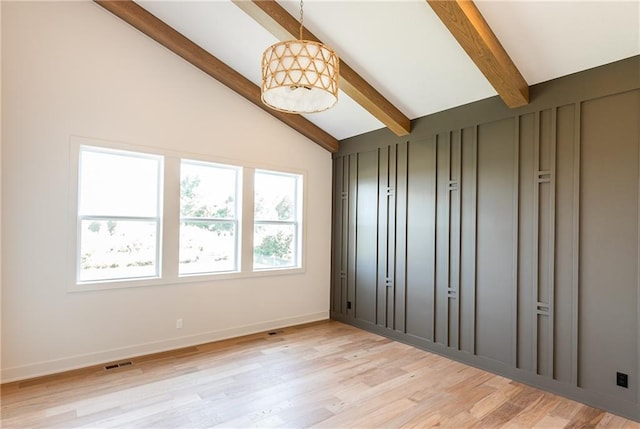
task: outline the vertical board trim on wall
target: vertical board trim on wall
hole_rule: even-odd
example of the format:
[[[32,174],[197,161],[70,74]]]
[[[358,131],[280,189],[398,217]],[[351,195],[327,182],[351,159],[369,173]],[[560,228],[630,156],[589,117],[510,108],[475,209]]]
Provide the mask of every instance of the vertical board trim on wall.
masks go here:
[[[397,150],[396,162],[397,166],[396,193],[396,231],[395,264],[395,280],[394,285],[395,289],[394,300],[394,330],[398,330],[403,333],[406,333],[406,298],[407,294],[406,290],[407,286],[407,224],[408,202],[408,156],[409,146],[407,142],[398,145]]]
[[[551,124],[550,172],[549,223],[549,244],[550,248],[548,253],[549,257],[549,284],[550,288],[549,295],[549,335],[548,358],[551,378],[555,378],[554,354],[555,334],[554,324],[555,318],[555,253],[555,247],[556,239],[555,235],[556,209],[556,163],[557,129],[557,107],[552,109]]]
[[[349,157],[342,157],[340,160],[340,204],[340,282],[340,301],[338,306],[341,313],[345,313],[347,299],[347,274],[349,265],[348,261],[349,249],[349,239],[348,241],[349,230]]]
[[[352,248],[354,241],[350,241],[350,235],[356,223],[352,225],[350,221],[351,211],[351,207],[350,203],[352,199],[351,191],[349,188],[351,182],[350,178],[351,174],[351,155],[343,163],[343,167],[345,171],[345,175],[343,177],[343,189],[346,193],[346,199],[343,199],[343,204],[346,204],[345,217],[342,221],[344,223],[343,228],[343,239],[345,242],[343,248],[345,252],[344,259],[345,283],[344,297],[343,298],[342,306],[347,307],[347,302],[349,299],[349,287],[352,283],[348,278],[349,268],[353,266],[349,260],[351,254],[355,254]],[[346,312],[351,314],[352,310],[347,308]]]
[[[472,152],[474,170],[473,171],[473,181],[472,204],[473,209],[471,213],[472,219],[473,231],[472,240],[473,238],[472,249],[473,253],[472,262],[472,280],[473,284],[471,289],[472,293],[472,307],[471,305],[472,313],[470,319],[472,321],[471,338],[471,354],[476,355],[476,309],[477,303],[476,299],[477,283],[477,212],[478,206],[477,202],[478,180],[478,129],[479,125],[473,126],[473,137]]]
[[[534,171],[533,230],[534,262],[532,271],[534,278],[532,286],[534,310],[533,337],[534,344],[533,353],[533,368],[536,374],[554,377],[554,312],[555,276],[554,272],[555,252],[555,211],[557,116],[557,108],[552,108],[550,112],[550,118],[539,111],[535,112],[534,129]],[[539,327],[542,321],[547,321],[542,332]],[[548,189],[542,201],[540,196],[544,189]],[[543,128],[546,132],[543,139],[542,132]],[[544,354],[540,355],[541,347]]]
[[[397,160],[398,146],[394,145],[389,148],[388,173],[389,177],[387,191],[387,240],[386,263],[386,275],[385,280],[386,286],[386,327],[395,330],[395,307],[396,285],[396,260],[395,256],[397,239],[396,235],[397,229]]]
[[[358,243],[358,225],[357,221],[358,217],[358,178],[360,167],[359,159],[360,155],[358,154],[350,155],[350,178],[349,182],[350,184],[352,197],[350,201],[350,206],[354,207],[350,212],[350,236],[354,239],[350,242],[353,243],[353,248],[350,253],[351,265],[353,267],[348,278],[349,289],[353,291],[352,297],[353,299],[353,303],[351,311],[354,318],[357,317],[358,303],[357,295],[356,280],[358,273],[357,259]]]
[[[437,142],[436,157],[437,162],[436,171],[436,242],[435,253],[437,257],[435,266],[436,278],[435,288],[436,292],[436,331],[435,342],[449,347],[449,331],[450,327],[449,314],[449,293],[451,266],[451,203],[452,199],[451,172],[452,149],[451,132],[436,135]]]
[[[444,276],[445,282],[439,285],[444,287],[443,300],[443,310],[444,314],[443,327],[444,337],[443,342],[445,346],[449,346],[450,331],[449,310],[449,296],[451,269],[451,196],[452,191],[451,184],[451,171],[452,153],[453,149],[452,144],[452,134],[449,130],[447,133],[447,145],[446,180],[444,184],[446,203],[442,206],[446,208],[446,213],[443,217],[446,221],[446,225],[444,229],[446,232],[446,238],[441,241],[446,246],[445,259],[446,275]],[[438,254],[438,246],[436,252]]]
[[[532,244],[533,248],[532,253],[533,260],[532,279],[532,285],[531,292],[533,296],[532,301],[534,307],[532,329],[532,366],[534,374],[538,374],[538,321],[539,317],[538,312],[539,268],[539,190],[538,175],[540,163],[540,145],[541,141],[540,134],[540,111],[536,111],[534,117],[534,177],[532,178],[534,182],[533,203]]]
[[[457,260],[457,275],[455,291],[456,325],[456,348],[460,351],[461,345],[460,336],[461,330],[460,321],[461,323],[460,310],[460,301],[462,273],[462,194],[463,172],[462,164],[463,150],[462,144],[463,142],[463,129],[459,129],[457,139],[457,214],[457,242],[456,244],[457,248],[456,252]]]
[[[519,321],[518,317],[519,281],[519,204],[519,186],[520,164],[520,116],[516,115],[514,118],[514,164],[513,209],[513,237],[514,241],[513,248],[513,259],[512,263],[513,271],[513,283],[512,332],[512,364],[514,368],[518,366],[518,327]]]
[[[572,287],[572,366],[571,382],[576,387],[580,387],[579,362],[579,295],[580,277],[579,272],[580,250],[580,180],[581,174],[580,170],[581,162],[581,102],[575,103],[574,116],[574,120],[573,175],[573,236]]]
[[[387,313],[387,306],[386,308],[388,290],[387,283],[387,267],[388,233],[389,227],[388,223],[389,187],[389,145],[377,150],[377,176],[376,211],[377,215],[376,242],[376,263],[375,270],[376,274],[375,285],[375,303],[374,324],[386,327],[387,323],[386,317]]]
[[[433,231],[434,243],[434,250],[433,288],[432,313],[432,340],[435,344],[437,341],[437,296],[438,298],[437,289],[437,271],[438,257],[436,249],[437,249],[437,238],[438,212],[437,207],[438,173],[438,163],[439,141],[437,134],[433,136],[434,142],[434,182],[436,201],[434,205],[434,220],[433,225],[434,233]]]

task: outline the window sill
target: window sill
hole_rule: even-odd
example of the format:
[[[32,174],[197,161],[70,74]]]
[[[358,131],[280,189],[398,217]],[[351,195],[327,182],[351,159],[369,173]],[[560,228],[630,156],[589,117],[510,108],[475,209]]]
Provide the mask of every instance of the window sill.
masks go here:
[[[215,274],[197,275],[188,275],[172,278],[144,278],[133,280],[122,280],[102,281],[78,283],[73,284],[67,291],[71,293],[131,288],[176,285],[194,283],[214,283],[220,281],[231,281],[245,279],[294,275],[300,275],[305,273],[304,267],[291,267],[293,268],[267,269],[249,272],[231,272]]]

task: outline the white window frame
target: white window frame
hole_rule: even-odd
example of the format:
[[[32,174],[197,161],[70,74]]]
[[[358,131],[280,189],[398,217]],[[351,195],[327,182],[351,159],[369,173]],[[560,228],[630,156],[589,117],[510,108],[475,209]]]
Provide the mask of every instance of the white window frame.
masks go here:
[[[293,202],[295,212],[293,220],[258,220],[254,219],[254,228],[258,225],[294,225],[294,231],[293,249],[294,257],[293,266],[273,267],[258,268],[252,267],[254,272],[263,272],[276,270],[295,269],[300,268],[302,263],[302,246],[301,239],[302,233],[301,229],[302,221],[302,207],[303,195],[302,190],[304,186],[304,177],[300,174],[264,169],[254,169],[254,181],[258,173],[276,175],[274,176],[295,177],[295,186]]]
[[[78,208],[75,212],[77,215],[76,232],[77,236],[76,253],[76,275],[77,283],[81,285],[99,283],[106,283],[137,280],[140,279],[154,279],[160,277],[162,270],[162,219],[163,177],[163,157],[158,155],[153,155],[139,152],[107,148],[98,146],[80,145],[78,155],[80,159],[81,152],[90,152],[123,156],[145,159],[154,160],[158,163],[157,191],[157,197],[156,216],[152,217],[134,216],[94,215],[83,215],[79,213],[79,208],[80,202],[77,198]],[[95,280],[80,280],[81,274],[81,266],[80,262],[81,256],[82,222],[86,220],[89,221],[143,221],[154,222],[156,227],[155,266],[155,273],[149,276],[133,277],[123,277]],[[78,162],[78,177],[81,177],[82,166],[81,162]],[[78,179],[78,190],[80,184]]]
[[[67,290],[71,292],[82,292],[123,288],[169,285],[198,282],[215,284],[219,281],[247,278],[301,274],[305,272],[306,223],[305,218],[307,191],[307,174],[305,170],[262,163],[256,163],[212,156],[203,154],[180,152],[158,148],[77,136],[71,136],[70,141],[69,163],[70,167],[69,194],[69,239],[67,252],[69,263]],[[90,146],[107,150],[135,152],[145,155],[164,157],[162,182],[164,191],[160,197],[162,202],[161,243],[159,247],[160,257],[158,264],[160,272],[158,277],[88,282],[78,282],[79,244],[78,217],[79,155],[81,146]],[[179,275],[180,189],[180,165],[182,160],[224,165],[241,169],[239,181],[241,199],[237,203],[237,216],[239,236],[238,255],[238,271],[201,274],[191,274]],[[253,270],[254,202],[254,179],[256,170],[261,170],[301,176],[302,186],[298,193],[300,204],[297,247],[299,263],[297,267],[288,267]]]
[[[243,212],[242,207],[242,188],[243,168],[235,165],[209,162],[185,158],[181,158],[180,163],[181,169],[183,164],[187,164],[196,165],[213,168],[225,169],[234,171],[236,175],[236,182],[234,200],[234,219],[223,219],[204,217],[185,217],[180,214],[179,225],[180,230],[183,222],[205,222],[228,223],[233,223],[235,232],[234,236],[235,246],[234,252],[235,264],[232,270],[197,273],[189,273],[179,274],[180,277],[197,277],[209,275],[214,275],[226,273],[236,273],[241,271],[241,254],[240,250],[242,245],[241,239],[242,235],[241,221]]]

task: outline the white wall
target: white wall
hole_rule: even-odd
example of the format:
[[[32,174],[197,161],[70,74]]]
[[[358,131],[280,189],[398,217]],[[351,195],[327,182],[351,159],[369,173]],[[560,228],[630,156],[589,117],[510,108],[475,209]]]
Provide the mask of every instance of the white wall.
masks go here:
[[[327,318],[329,306],[330,253],[331,155],[92,2],[2,2],[2,314],[2,382],[303,322]],[[69,273],[74,271],[74,261],[67,251],[74,213],[69,211],[70,177],[70,135],[76,135],[170,150],[178,150],[272,166],[307,170],[307,203],[306,270],[303,274],[87,292],[69,293]],[[176,317],[184,318],[184,329],[175,330]]]

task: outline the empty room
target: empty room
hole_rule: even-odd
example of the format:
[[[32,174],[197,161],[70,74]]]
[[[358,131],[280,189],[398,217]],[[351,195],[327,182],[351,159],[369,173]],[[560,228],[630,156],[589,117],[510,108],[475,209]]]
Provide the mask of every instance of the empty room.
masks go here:
[[[0,425],[5,428],[247,428],[251,427],[322,428],[640,428],[640,5],[639,1],[393,0],[0,1],[1,42]]]

